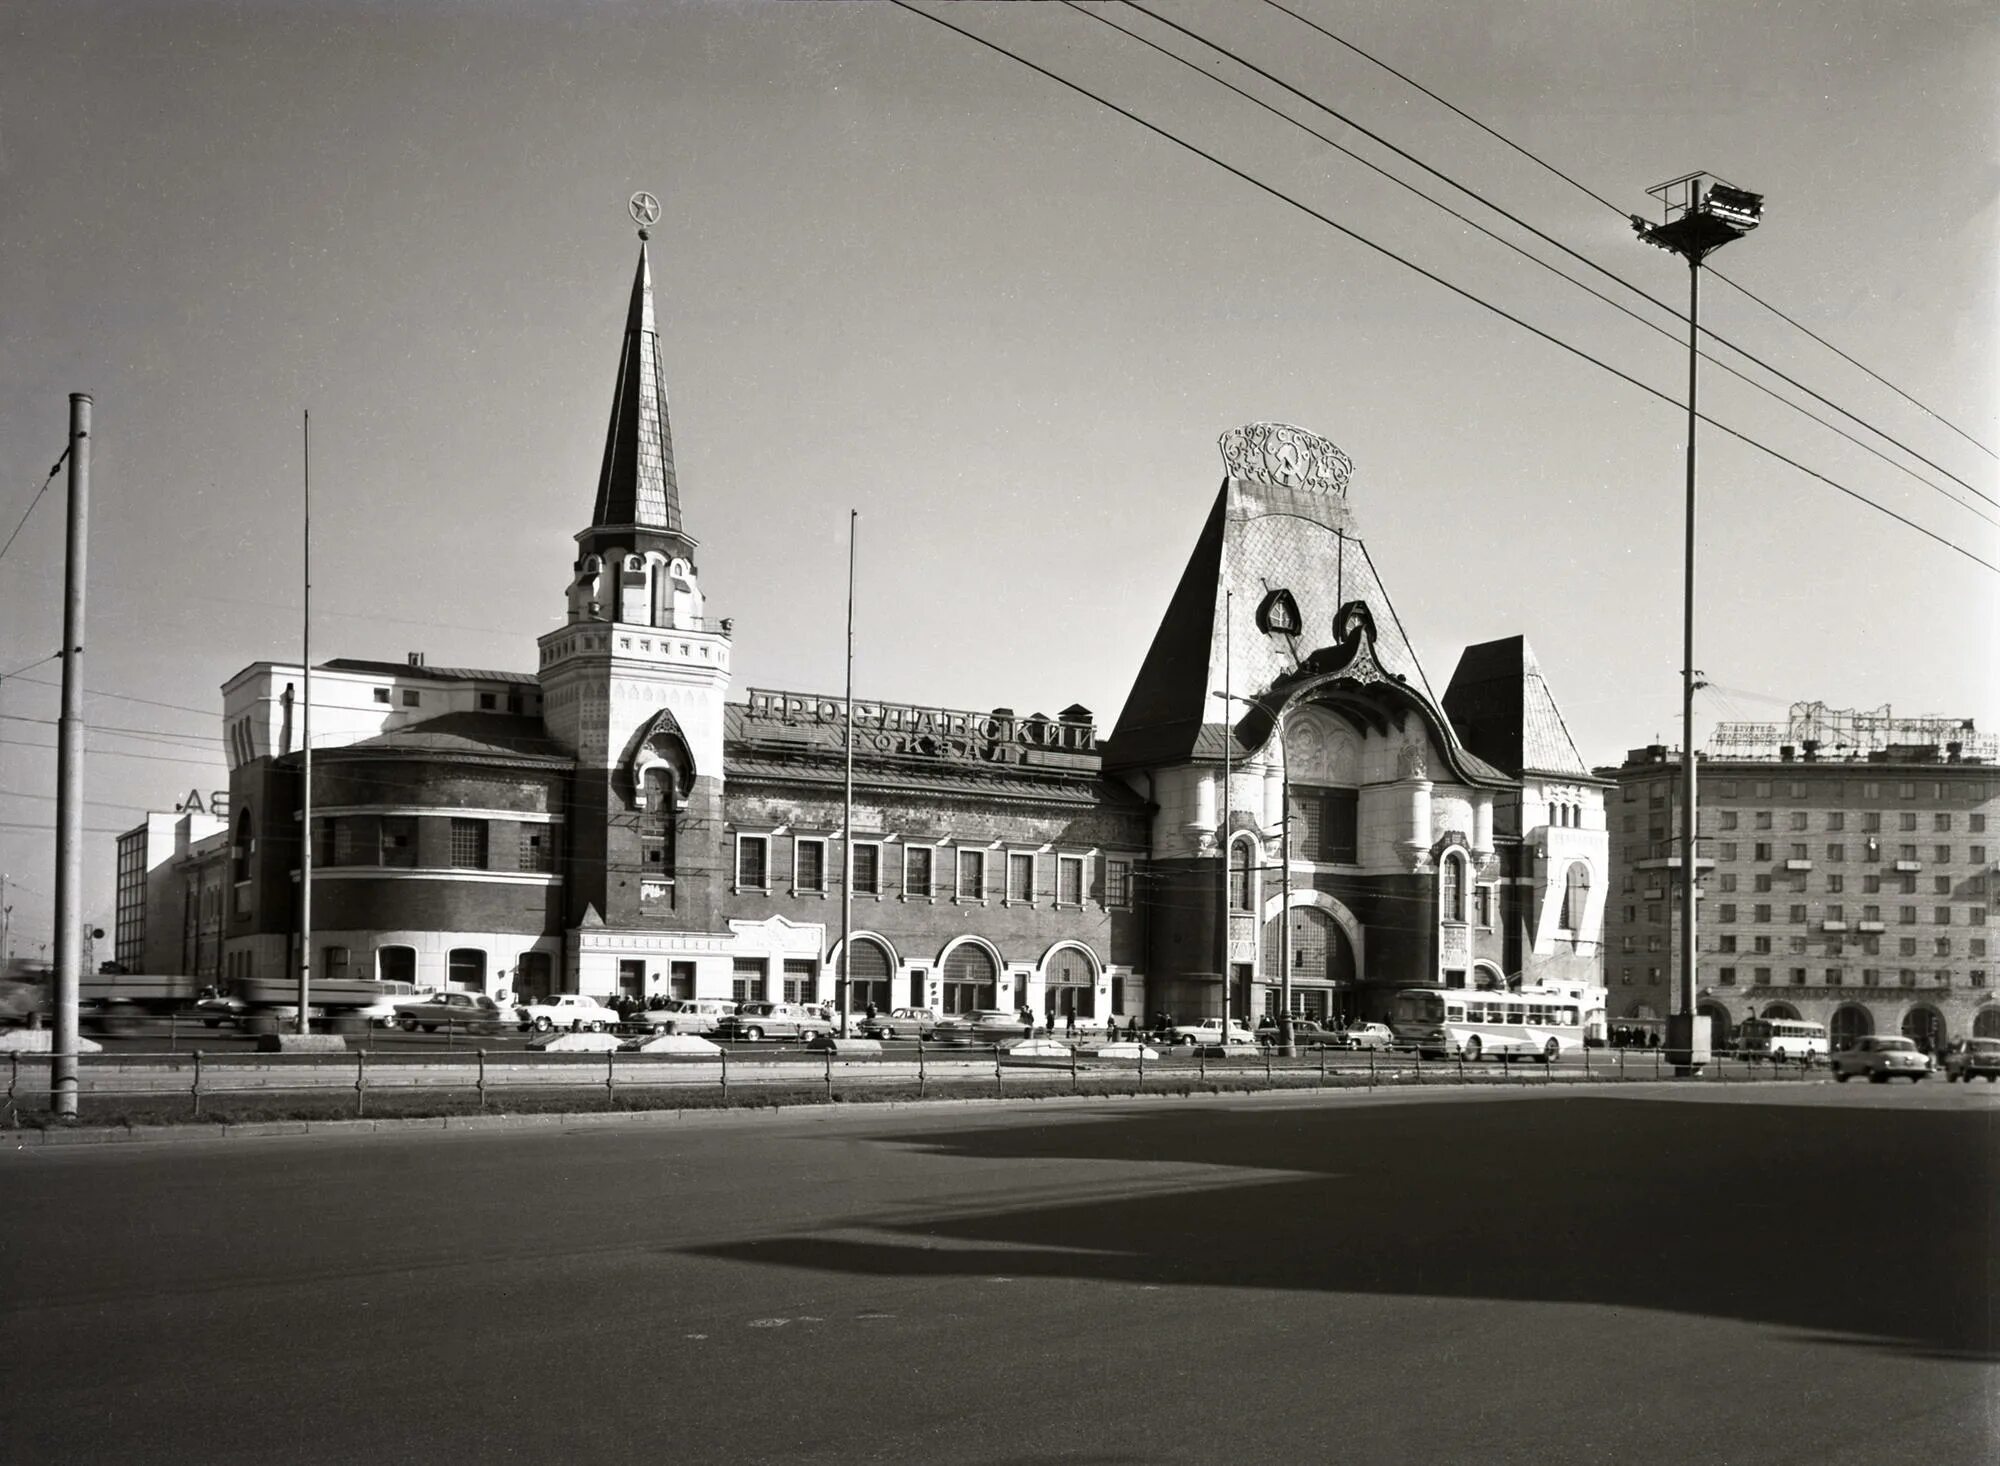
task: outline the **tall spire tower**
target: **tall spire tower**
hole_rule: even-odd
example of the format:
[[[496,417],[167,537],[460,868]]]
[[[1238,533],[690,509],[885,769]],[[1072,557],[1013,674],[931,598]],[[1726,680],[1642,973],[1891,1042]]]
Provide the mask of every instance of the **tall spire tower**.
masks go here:
[[[619,954],[648,950],[646,934],[703,928],[711,912],[713,875],[701,860],[677,860],[682,828],[713,829],[721,811],[724,704],[730,682],[728,625],[709,622],[694,560],[696,542],[683,527],[647,245],[660,205],[644,192],[630,201],[641,239],[590,524],[576,535],[579,551],[566,592],[566,625],[539,638],[547,729],[576,757],[564,899],[573,980],[584,979],[594,991],[613,990],[633,959]]]

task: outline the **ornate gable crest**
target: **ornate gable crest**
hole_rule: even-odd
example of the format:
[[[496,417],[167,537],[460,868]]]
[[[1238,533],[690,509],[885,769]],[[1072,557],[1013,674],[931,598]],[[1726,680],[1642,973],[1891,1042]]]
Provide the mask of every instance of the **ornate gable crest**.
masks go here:
[[[628,765],[638,808],[647,809],[654,796],[650,791],[656,788],[663,792],[675,809],[686,809],[697,770],[691,748],[672,711],[662,708],[644,727],[635,743]]]

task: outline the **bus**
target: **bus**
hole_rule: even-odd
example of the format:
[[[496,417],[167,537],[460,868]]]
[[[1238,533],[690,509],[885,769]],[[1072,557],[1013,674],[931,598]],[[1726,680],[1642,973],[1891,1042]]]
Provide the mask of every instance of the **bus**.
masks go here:
[[[1821,1023],[1785,1018],[1750,1018],[1743,1021],[1737,1030],[1736,1052],[1743,1057],[1768,1058],[1777,1064],[1795,1060],[1810,1066],[1829,1057],[1830,1049],[1827,1027]]]
[[[1548,1063],[1583,1044],[1582,1015],[1578,1001],[1570,995],[1532,991],[1499,992],[1453,989],[1407,989],[1396,993],[1390,1023],[1399,1047],[1413,1048],[1426,1057],[1460,1056],[1473,1062],[1490,1055],[1505,1060],[1524,1056]]]

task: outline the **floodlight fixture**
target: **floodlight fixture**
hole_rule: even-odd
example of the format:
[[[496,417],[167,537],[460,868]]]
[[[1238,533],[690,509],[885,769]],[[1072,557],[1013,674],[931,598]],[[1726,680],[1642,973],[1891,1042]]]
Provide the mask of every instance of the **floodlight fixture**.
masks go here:
[[[1706,255],[1759,227],[1764,197],[1702,172],[1694,172],[1646,190],[1662,204],[1663,220],[1656,224],[1637,214],[1630,216],[1636,233],[1646,242],[1678,254],[1698,265]]]

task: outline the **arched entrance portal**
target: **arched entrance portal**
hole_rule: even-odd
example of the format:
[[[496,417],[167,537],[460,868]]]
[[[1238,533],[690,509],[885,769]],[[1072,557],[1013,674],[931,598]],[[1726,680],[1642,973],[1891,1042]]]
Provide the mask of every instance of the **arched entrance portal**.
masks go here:
[[[1918,1048],[1929,1054],[1942,1054],[1947,1038],[1946,1024],[1940,1012],[1926,1003],[1911,1007],[1901,1022],[1901,1033],[1917,1044]]]
[[[1800,1015],[1792,1004],[1784,1002],[1776,1002],[1765,1006],[1762,1016],[1767,1019],[1799,1020]]]
[[[1071,944],[1055,948],[1045,959],[1045,1000],[1052,1019],[1094,1019],[1097,968],[1091,954],[1080,946]]]
[[[1875,1027],[1872,1015],[1866,1007],[1858,1004],[1844,1004],[1833,1012],[1829,1026],[1830,1044],[1835,1051],[1851,1048],[1859,1038],[1873,1034]]]
[[[1284,972],[1281,950],[1281,920],[1290,920],[1290,972],[1293,1012],[1324,1021],[1345,1021],[1355,1016],[1351,1011],[1356,965],[1353,949],[1345,931],[1332,912],[1315,905],[1294,905],[1284,917],[1274,916],[1264,926],[1263,972],[1268,988],[1267,1009],[1274,1012],[1281,999]]]

